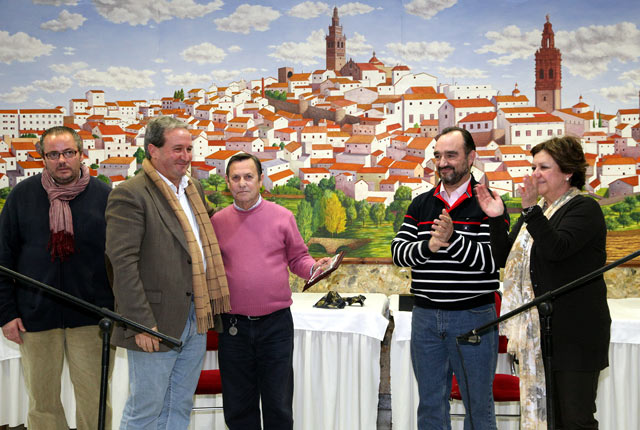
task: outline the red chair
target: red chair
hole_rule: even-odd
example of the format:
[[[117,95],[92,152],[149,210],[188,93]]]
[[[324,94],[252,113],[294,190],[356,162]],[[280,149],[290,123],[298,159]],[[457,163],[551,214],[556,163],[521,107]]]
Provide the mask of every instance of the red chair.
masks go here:
[[[222,389],[221,378],[219,369],[213,369],[209,370],[202,370],[200,376],[195,392],[195,395],[214,395],[222,393]],[[207,333],[207,342],[206,351],[218,351],[218,333],[214,330],[209,330]],[[212,406],[208,407],[194,407],[193,410],[216,409],[222,409],[222,406]]]
[[[511,356],[511,368],[512,374],[495,374],[493,384],[493,394],[494,402],[520,402],[519,379],[515,374],[515,360]],[[452,380],[452,387],[450,397],[453,400],[457,400],[462,401],[462,396],[455,374]],[[498,349],[499,354],[503,354],[507,353],[508,338],[500,334]],[[496,310],[496,314],[500,316],[501,300],[501,293],[495,292]],[[520,414],[496,414],[496,417],[502,416],[507,417],[519,417]]]

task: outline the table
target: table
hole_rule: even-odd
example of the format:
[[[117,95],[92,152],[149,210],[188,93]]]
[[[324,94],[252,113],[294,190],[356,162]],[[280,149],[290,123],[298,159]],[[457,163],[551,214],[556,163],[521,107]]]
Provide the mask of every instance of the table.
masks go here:
[[[380,348],[388,323],[388,297],[383,294],[363,294],[366,298],[364,307],[354,306],[340,310],[318,309],[311,307],[324,294],[320,293],[294,293],[292,311],[294,326],[294,425],[296,429],[313,430],[339,429],[350,430],[375,430],[376,426],[380,372]],[[26,421],[28,399],[22,381],[19,350],[0,335],[0,425],[18,426]],[[115,356],[113,380],[110,388],[113,410],[113,420],[117,427],[128,392],[126,352],[119,347]],[[225,429],[224,421],[220,410],[192,412],[191,429]],[[64,378],[62,398],[68,415],[67,420],[73,427],[75,404],[68,372]],[[196,396],[195,407],[221,403],[221,396]],[[217,368],[217,359],[215,353],[207,353],[204,368]],[[344,297],[358,294],[340,293]]]
[[[609,358],[610,366],[600,374],[598,390],[596,416],[602,430],[640,429],[640,355],[640,298],[608,299],[612,320]],[[399,311],[397,294],[390,297],[390,311],[394,319],[395,326],[391,342],[390,358],[392,411],[392,420],[394,428],[408,429],[417,429],[416,414],[418,402],[418,392],[411,364],[409,345],[411,330],[411,312]],[[502,420],[498,419],[498,429],[517,428],[517,424],[511,419]],[[508,373],[507,369],[500,369],[504,365],[499,358],[498,372]],[[453,428],[460,424],[461,420],[453,421]]]

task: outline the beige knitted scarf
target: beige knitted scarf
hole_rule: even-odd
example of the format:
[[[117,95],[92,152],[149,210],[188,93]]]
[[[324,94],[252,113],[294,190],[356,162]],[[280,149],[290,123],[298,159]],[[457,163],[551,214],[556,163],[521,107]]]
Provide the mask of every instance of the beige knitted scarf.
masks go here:
[[[547,426],[545,381],[543,361],[540,342],[540,323],[537,308],[534,307],[507,320],[500,325],[500,331],[509,338],[508,350],[518,356],[519,365],[521,412],[521,430],[546,430]],[[524,223],[515,240],[508,257],[504,273],[504,292],[501,311],[502,315],[509,312],[535,298],[530,272],[531,249],[534,241]],[[544,216],[549,219],[565,204],[581,192],[576,188],[572,187],[564,194],[544,210]],[[544,197],[538,203],[543,209],[546,205]]]
[[[41,177],[41,183],[47,194],[50,203],[49,214],[49,219],[50,237],[48,243],[48,248],[50,252],[52,263],[57,256],[62,261],[75,252],[75,246],[72,213],[68,202],[72,200],[86,188],[90,179],[89,169],[85,165],[81,165],[81,175],[75,182],[68,184],[57,184],[47,169],[43,169]]]
[[[180,204],[176,195],[159,175],[150,161],[146,159],[142,162],[144,171],[166,199],[177,218],[184,232],[192,261],[193,290],[198,329],[198,333],[204,333],[209,329],[214,327],[214,315],[229,312],[231,308],[227,280],[217,239],[202,199],[191,178],[185,191],[190,205],[199,226],[199,233],[206,262],[206,272],[199,245],[187,217]]]

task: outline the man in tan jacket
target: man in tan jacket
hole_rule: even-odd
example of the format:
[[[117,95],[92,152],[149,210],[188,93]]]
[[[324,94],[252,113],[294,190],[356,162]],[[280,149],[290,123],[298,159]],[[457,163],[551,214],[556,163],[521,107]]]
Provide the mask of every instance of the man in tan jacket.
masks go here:
[[[191,407],[206,348],[206,331],[214,326],[214,316],[230,310],[227,283],[216,237],[209,220],[208,207],[200,185],[186,175],[192,159],[192,137],[183,123],[170,117],[157,117],[147,125],[144,145],[146,155],[141,172],[112,191],[106,208],[107,230],[106,250],[108,269],[116,300],[116,311],[141,324],[182,340],[183,347],[173,351],[156,338],[129,328],[117,327],[113,336],[113,344],[128,349],[130,393],[122,416],[121,429],[141,429],[152,428],[184,429],[188,427]]]

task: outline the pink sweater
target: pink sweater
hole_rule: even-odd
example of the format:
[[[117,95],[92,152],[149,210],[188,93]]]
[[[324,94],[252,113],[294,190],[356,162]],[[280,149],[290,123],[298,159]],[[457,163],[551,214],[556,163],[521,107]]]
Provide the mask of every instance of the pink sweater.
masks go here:
[[[316,261],[308,254],[308,250],[299,233],[293,214],[287,209],[274,203],[263,200],[258,206],[248,211],[241,211],[231,205],[214,214],[211,220],[218,239],[229,285],[232,313],[251,316],[265,315],[290,306],[292,302],[288,268],[297,275],[305,279],[309,279],[311,267]]]

